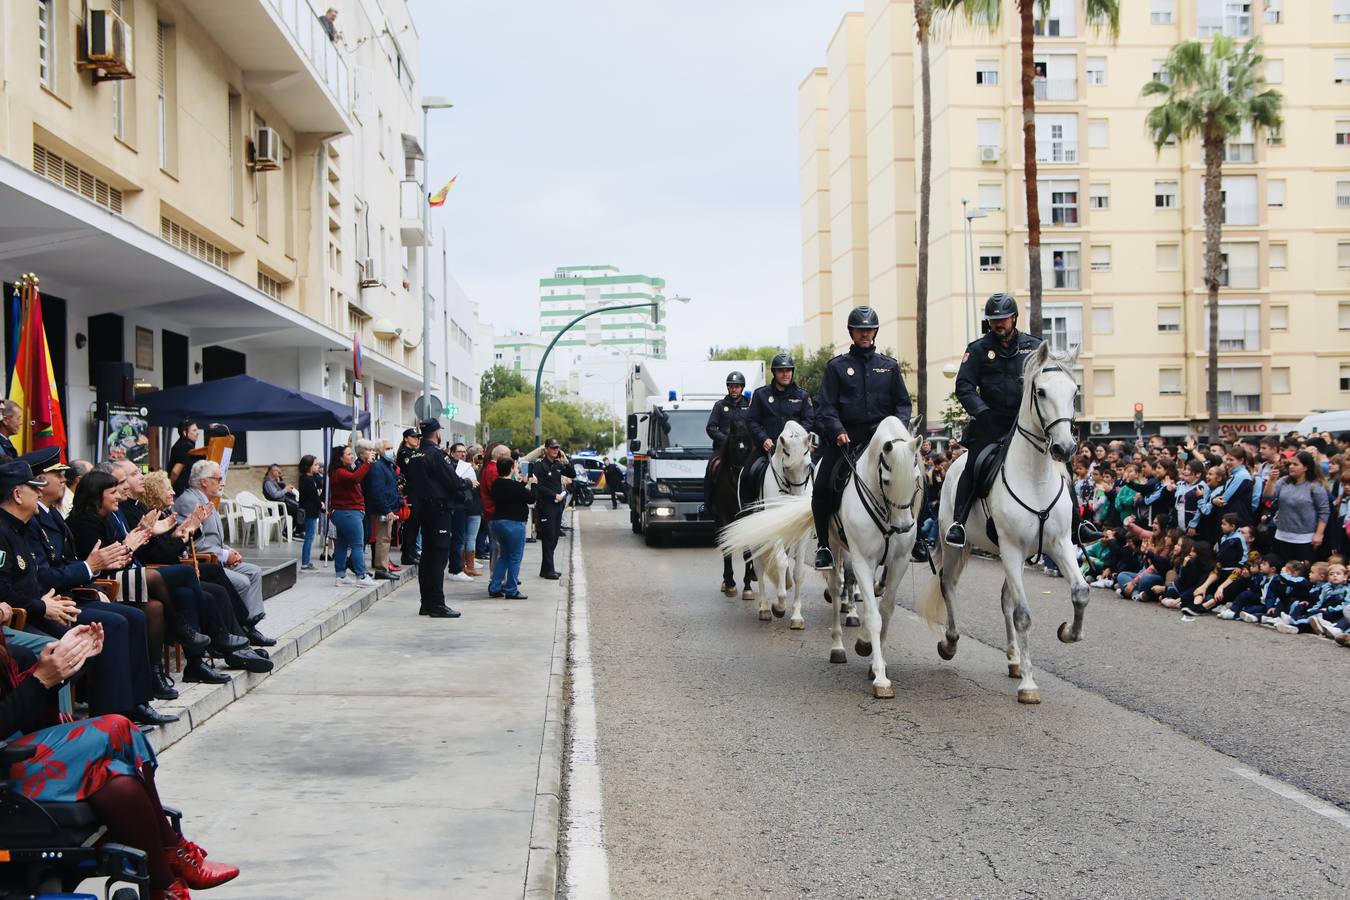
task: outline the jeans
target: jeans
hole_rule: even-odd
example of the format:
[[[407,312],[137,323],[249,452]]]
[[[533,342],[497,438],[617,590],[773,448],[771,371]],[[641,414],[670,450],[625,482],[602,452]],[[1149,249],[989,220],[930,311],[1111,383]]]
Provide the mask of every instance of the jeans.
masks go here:
[[[490,527],[491,521],[490,517],[484,515],[480,521],[479,527],[475,543],[475,548],[476,556],[483,557],[488,555],[491,542]]]
[[[519,569],[523,557],[525,542],[525,523],[517,520],[498,520],[494,519],[491,524],[491,532],[500,549],[495,559],[489,584],[489,593],[501,592],[511,595],[518,594]]]
[[[301,560],[302,566],[308,566],[311,562],[311,551],[318,523],[318,516],[307,516],[303,528],[303,535],[304,539]]]
[[[464,542],[463,537],[467,527],[468,514],[466,508],[460,508],[451,510],[450,516],[451,522],[450,549],[450,557],[448,567],[449,573],[453,575],[462,572],[463,564],[460,554]]]
[[[473,515],[468,515],[466,519],[465,531],[464,531],[462,544],[459,550],[464,553],[476,552],[478,544],[478,535],[480,528],[481,516]]]
[[[1152,587],[1163,584],[1165,579],[1155,573],[1143,573],[1123,572],[1116,576],[1115,585],[1118,590],[1123,589],[1132,579],[1139,578],[1133,592],[1149,592]]]
[[[358,510],[334,510],[331,516],[336,531],[335,562],[336,577],[342,578],[348,565],[348,557],[350,553],[352,568],[357,578],[364,578],[366,574],[364,551],[364,514]]]

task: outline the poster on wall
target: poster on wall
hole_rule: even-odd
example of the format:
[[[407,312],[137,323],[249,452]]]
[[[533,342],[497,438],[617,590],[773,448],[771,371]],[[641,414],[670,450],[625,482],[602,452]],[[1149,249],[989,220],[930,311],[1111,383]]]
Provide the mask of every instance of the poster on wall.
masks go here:
[[[108,423],[106,447],[108,459],[126,459],[136,465],[143,471],[148,471],[150,462],[149,445],[149,426],[142,408],[109,404],[108,409]]]

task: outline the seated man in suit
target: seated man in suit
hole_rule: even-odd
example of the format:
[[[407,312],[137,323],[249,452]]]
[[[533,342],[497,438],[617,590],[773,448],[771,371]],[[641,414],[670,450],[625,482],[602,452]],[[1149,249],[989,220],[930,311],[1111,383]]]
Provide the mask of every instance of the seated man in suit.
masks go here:
[[[180,494],[174,504],[174,510],[181,519],[186,519],[202,504],[211,505],[211,511],[202,523],[195,545],[198,552],[216,556],[229,579],[243,600],[249,616],[246,626],[255,626],[265,615],[261,586],[262,570],[258,566],[245,562],[243,556],[224,542],[222,522],[213,502],[221,495],[222,479],[219,463],[209,460],[199,460],[191,467],[188,488]]]

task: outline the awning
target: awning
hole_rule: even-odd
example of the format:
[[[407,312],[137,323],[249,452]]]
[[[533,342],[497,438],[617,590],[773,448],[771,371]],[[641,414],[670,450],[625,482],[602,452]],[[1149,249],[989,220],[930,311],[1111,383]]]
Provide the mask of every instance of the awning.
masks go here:
[[[312,430],[329,429],[352,430],[352,410],[342,404],[310,393],[282,387],[245,375],[227,378],[169,389],[138,397],[138,402],[148,410],[148,422],[153,425],[174,425],[185,420],[192,420],[202,424],[217,423],[227,426],[232,432]],[[369,413],[362,412],[357,428],[367,428],[370,418]]]

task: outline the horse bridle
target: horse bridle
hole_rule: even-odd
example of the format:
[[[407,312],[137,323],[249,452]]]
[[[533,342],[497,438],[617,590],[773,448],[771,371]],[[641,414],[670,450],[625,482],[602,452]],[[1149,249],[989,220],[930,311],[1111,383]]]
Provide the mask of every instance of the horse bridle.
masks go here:
[[[768,470],[772,473],[776,483],[783,494],[793,494],[792,488],[798,488],[814,482],[814,469],[809,463],[809,457],[805,476],[801,482],[793,482],[784,473],[780,473],[775,465],[777,454],[776,450],[769,460]]]
[[[915,500],[921,497],[927,485],[922,473],[916,465],[917,486],[906,504],[896,503],[890,499],[888,488],[891,480],[884,473],[892,471],[884,453],[879,455],[877,474],[883,497],[879,500],[863,482],[849,453],[845,452],[843,456],[853,473],[853,481],[861,504],[884,539],[883,559],[888,558],[890,541],[893,536],[906,534],[915,527],[918,517],[913,511]],[[890,511],[906,509],[911,512],[911,522],[903,528],[890,523]]]
[[[1057,372],[1068,375],[1068,371],[1057,365],[1050,365],[1042,368],[1032,377],[1031,388],[1032,407],[1037,417],[1041,432],[1039,436],[1022,426],[1020,415],[1016,423],[1016,431],[1028,441],[1039,453],[1048,454],[1052,443],[1049,430],[1059,424],[1064,423],[1072,424],[1074,420],[1072,416],[1060,417],[1047,423],[1039,402],[1037,378],[1042,374]]]

